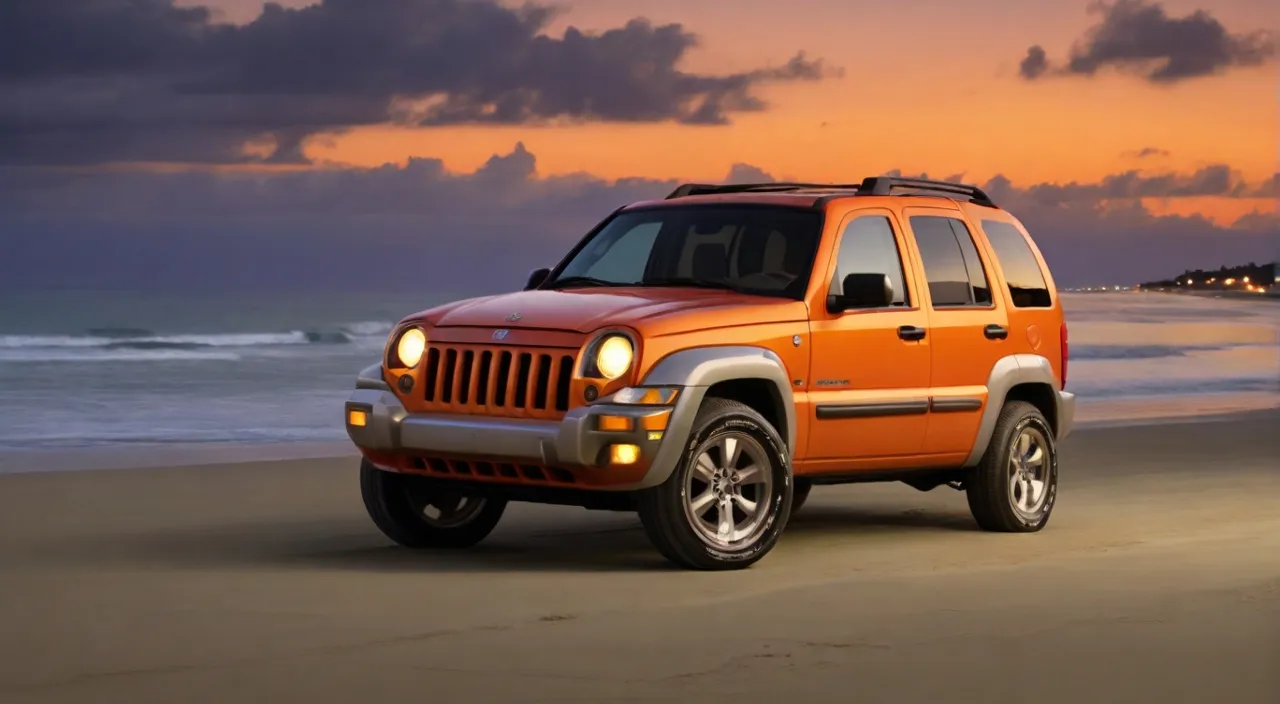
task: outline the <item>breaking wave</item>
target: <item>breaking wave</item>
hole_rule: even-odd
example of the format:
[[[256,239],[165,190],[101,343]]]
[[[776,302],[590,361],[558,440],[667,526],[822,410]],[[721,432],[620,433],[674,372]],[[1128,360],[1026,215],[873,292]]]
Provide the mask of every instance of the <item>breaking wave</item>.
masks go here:
[[[241,353],[256,349],[284,348],[311,345],[381,344],[392,328],[394,323],[375,321],[362,321],[325,329],[264,333],[200,333],[164,334],[141,328],[115,327],[92,328],[78,335],[0,335],[0,361],[129,361],[194,360],[234,360],[240,358]]]

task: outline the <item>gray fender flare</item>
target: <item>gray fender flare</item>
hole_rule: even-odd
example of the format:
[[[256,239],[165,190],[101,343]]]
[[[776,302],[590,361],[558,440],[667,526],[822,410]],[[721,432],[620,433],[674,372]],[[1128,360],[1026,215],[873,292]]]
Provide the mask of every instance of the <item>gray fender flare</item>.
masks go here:
[[[788,467],[793,457],[796,434],[796,410],[790,379],[785,365],[777,354],[765,348],[752,346],[718,346],[687,349],[673,353],[659,361],[638,386],[674,386],[682,388],[670,421],[665,438],[641,487],[645,488],[661,484],[670,476],[683,453],[696,416],[708,389],[718,382],[746,379],[761,379],[769,383],[785,417],[785,427],[776,428],[783,439]]]
[[[994,365],[987,382],[988,397],[971,452],[963,466],[968,467],[976,466],[984,455],[992,436],[1009,391],[1016,386],[1023,384],[1042,384],[1051,388],[1054,392],[1056,402],[1061,406],[1062,398],[1059,382],[1048,359],[1040,355],[1028,354],[1017,354],[1002,358]]]
[[[376,363],[361,370],[358,375],[356,381],[355,388],[360,389],[369,389],[390,391],[390,387],[385,381],[382,372],[382,367],[381,363]]]

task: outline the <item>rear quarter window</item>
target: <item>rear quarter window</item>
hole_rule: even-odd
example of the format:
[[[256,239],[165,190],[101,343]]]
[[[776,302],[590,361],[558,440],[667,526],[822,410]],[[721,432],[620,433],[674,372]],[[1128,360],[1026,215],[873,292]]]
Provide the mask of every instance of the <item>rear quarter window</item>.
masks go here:
[[[1049,307],[1053,305],[1052,295],[1041,267],[1024,235],[1010,223],[994,220],[982,220],[981,226],[994,252],[1007,284],[1014,307],[1022,308]]]

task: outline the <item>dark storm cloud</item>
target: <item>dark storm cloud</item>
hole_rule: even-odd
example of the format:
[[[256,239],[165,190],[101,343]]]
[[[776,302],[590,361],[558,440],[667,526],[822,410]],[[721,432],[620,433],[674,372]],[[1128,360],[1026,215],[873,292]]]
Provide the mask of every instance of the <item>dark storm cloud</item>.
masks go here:
[[[1034,79],[1038,78],[1048,70],[1048,61],[1046,51],[1040,45],[1034,45],[1028,48],[1026,55],[1019,65],[1019,71],[1021,76],[1028,79]]]
[[[469,293],[516,289],[530,268],[553,264],[592,226],[621,204],[664,196],[679,184],[674,180],[633,178],[610,181],[587,174],[539,177],[535,156],[519,144],[510,153],[495,156],[473,173],[453,173],[436,159],[413,159],[403,166],[219,173],[198,169],[174,173],[0,167],[0,288],[111,288],[149,291],[302,289],[367,291],[418,290],[428,293]],[[1198,217],[1154,216],[1136,198],[1197,194],[1255,197],[1275,190],[1277,181],[1245,185],[1224,166],[1185,175],[1119,174],[1094,183],[1016,185],[999,176],[980,185],[1027,225],[1051,262],[1061,285],[1107,284],[1159,278],[1190,268],[1236,261],[1266,261],[1275,256],[1280,219],[1268,212],[1245,217],[1229,228]],[[734,164],[725,182],[774,181],[774,175],[750,164]]]
[[[1064,184],[1039,184],[1026,190],[1027,195],[1045,204],[1057,204],[1069,202],[1096,202],[1100,200],[1207,196],[1230,197],[1248,197],[1252,189],[1227,165],[1218,164],[1204,167],[1190,174],[1169,173],[1150,175],[1134,170],[1107,176],[1097,183],[1083,184],[1072,182]]]
[[[58,0],[57,2],[0,2],[0,163],[86,163],[117,160],[144,161],[236,162],[253,159],[241,150],[245,142],[261,142],[270,162],[301,162],[301,142],[310,134],[368,124],[437,125],[468,123],[526,123],[561,120],[722,124],[735,113],[765,109],[754,89],[762,83],[818,80],[837,73],[800,53],[781,66],[724,75],[689,74],[677,67],[698,38],[679,23],[655,26],[640,18],[596,35],[570,29],[559,39],[542,34],[554,14],[550,8],[531,4],[515,10],[492,0],[328,0],[295,10],[268,3],[259,17],[245,25],[218,23],[206,8],[178,8],[169,0]]]
[[[1094,76],[1100,69],[1113,68],[1136,74],[1153,83],[1164,84],[1222,73],[1230,68],[1261,65],[1276,54],[1275,36],[1265,31],[1233,33],[1207,11],[1199,10],[1182,17],[1171,17],[1160,3],[1143,0],[1117,0],[1113,3],[1096,2],[1089,6],[1089,12],[1101,15],[1099,22],[1074,44],[1065,65],[1052,67],[1042,46],[1031,46],[1020,66],[1020,75],[1029,81],[1049,75]]]

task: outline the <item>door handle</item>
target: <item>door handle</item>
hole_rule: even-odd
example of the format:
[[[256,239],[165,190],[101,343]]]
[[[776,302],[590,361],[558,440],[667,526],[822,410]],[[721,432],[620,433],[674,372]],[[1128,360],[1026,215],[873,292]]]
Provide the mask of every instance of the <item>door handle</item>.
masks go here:
[[[989,324],[984,329],[984,336],[989,339],[996,340],[1002,340],[1008,338],[1008,330],[1003,326],[995,324]]]
[[[898,328],[898,335],[902,340],[911,341],[916,341],[924,339],[926,335],[926,329],[914,326],[905,325]]]

